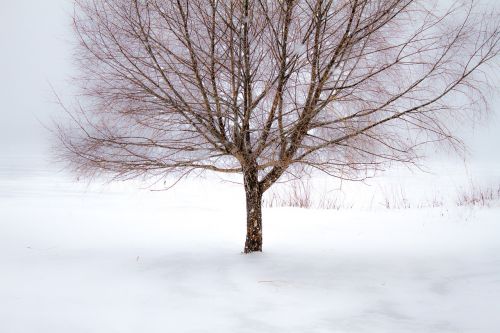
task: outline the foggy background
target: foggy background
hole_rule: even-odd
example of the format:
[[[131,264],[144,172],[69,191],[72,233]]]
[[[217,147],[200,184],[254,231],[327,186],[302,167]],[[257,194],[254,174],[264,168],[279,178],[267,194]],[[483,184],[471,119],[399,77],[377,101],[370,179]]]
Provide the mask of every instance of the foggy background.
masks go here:
[[[65,99],[71,96],[68,88],[72,68],[71,23],[72,3],[67,0],[54,0],[46,1],[26,0],[14,1],[0,0],[0,108],[1,112],[0,129],[0,151],[2,156],[11,155],[20,155],[37,159],[41,156],[48,157],[51,134],[44,126],[50,127],[52,117],[61,112],[61,108],[55,103],[56,98],[51,89],[51,85]]]
[[[51,160],[50,145],[54,143],[54,138],[47,128],[52,126],[51,119],[63,113],[62,109],[56,102],[56,98],[51,86],[66,104],[70,104],[73,95],[71,91],[71,77],[75,72],[72,60],[72,45],[74,41],[71,23],[71,17],[73,9],[72,0],[52,0],[48,1],[30,0],[0,0],[0,110],[1,114],[0,127],[0,163],[5,167],[7,162],[10,166],[27,163],[28,161],[46,162]],[[498,114],[498,94],[496,100],[491,102],[491,115],[475,124],[464,124],[461,135],[471,150],[466,161],[476,163],[495,164],[500,162],[499,148],[500,140],[500,120]],[[440,152],[436,153],[430,148],[430,158],[451,159],[456,161],[457,157]]]
[[[64,115],[51,86],[68,106],[73,102],[71,78],[75,73],[72,58],[73,33],[71,28],[72,0],[0,0],[0,333],[205,332],[299,332],[500,332],[498,317],[500,294],[500,194],[486,205],[458,207],[456,199],[476,185],[500,190],[500,103],[497,90],[490,117],[474,125],[464,124],[461,134],[471,150],[466,164],[458,157],[429,147],[429,167],[444,160],[446,165],[433,175],[420,172],[380,176],[373,185],[349,183],[343,194],[317,176],[316,195],[330,194],[329,198],[342,209],[264,209],[264,255],[240,256],[246,231],[244,190],[238,183],[220,182],[215,178],[187,180],[176,186],[174,191],[146,191],[144,183],[111,183],[105,189],[102,182],[87,183],[60,171],[62,166],[51,162],[51,119]]]

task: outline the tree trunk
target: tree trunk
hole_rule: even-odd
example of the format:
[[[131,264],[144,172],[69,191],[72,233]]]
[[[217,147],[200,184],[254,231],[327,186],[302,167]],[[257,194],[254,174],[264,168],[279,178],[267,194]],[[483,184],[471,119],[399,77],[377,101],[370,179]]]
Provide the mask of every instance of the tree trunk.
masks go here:
[[[262,193],[258,179],[258,173],[255,167],[244,172],[244,183],[246,195],[247,223],[247,232],[244,253],[258,252],[262,252],[262,216],[261,207]]]

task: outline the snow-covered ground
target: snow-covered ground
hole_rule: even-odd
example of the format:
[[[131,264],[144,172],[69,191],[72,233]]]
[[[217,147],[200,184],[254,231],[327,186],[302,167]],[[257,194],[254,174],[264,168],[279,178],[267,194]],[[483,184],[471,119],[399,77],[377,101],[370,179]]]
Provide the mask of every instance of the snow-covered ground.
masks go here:
[[[472,174],[457,165],[456,171],[433,174],[410,173],[388,174],[369,184],[344,184],[341,193],[336,186],[324,185],[317,192],[344,196],[340,202],[354,208],[335,210],[284,208],[265,208],[264,213],[264,254],[241,255],[245,235],[244,196],[241,186],[213,178],[188,180],[165,192],[137,188],[137,183],[90,184],[72,182],[71,178],[29,162],[4,159],[0,163],[0,333],[157,332],[446,332],[500,332],[500,209],[497,201],[488,206],[455,206],[455,196],[470,183],[498,185],[498,169],[493,166]],[[410,202],[408,209],[386,209],[386,202],[401,202]],[[437,198],[443,204],[425,205]]]

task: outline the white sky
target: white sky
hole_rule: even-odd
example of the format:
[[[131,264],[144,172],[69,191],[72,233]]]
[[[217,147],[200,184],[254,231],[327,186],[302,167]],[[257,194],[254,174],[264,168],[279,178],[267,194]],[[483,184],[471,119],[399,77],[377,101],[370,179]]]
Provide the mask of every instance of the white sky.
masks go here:
[[[70,79],[72,67],[71,57],[72,49],[71,43],[72,37],[71,24],[72,0],[52,0],[48,1],[32,0],[0,0],[0,137],[0,153],[13,152],[24,154],[34,154],[45,153],[49,144],[49,133],[39,122],[50,124],[49,118],[62,112],[59,106],[54,103],[55,98],[50,89],[51,84],[60,96],[68,100],[71,95],[67,87]],[[483,124],[476,124],[473,129],[464,132],[467,143],[473,152],[472,159],[500,161],[500,118],[496,105],[500,105],[498,95],[497,100],[493,105],[494,114]]]
[[[69,42],[71,38],[70,17],[72,6],[70,0],[52,0],[48,1],[30,0],[0,0],[0,112],[1,116],[0,127],[0,150],[26,150],[27,153],[43,151],[47,144],[47,132],[39,122],[47,123],[50,115],[58,111],[50,87],[51,83],[58,92],[65,93],[66,80],[68,80],[71,68],[71,47]]]

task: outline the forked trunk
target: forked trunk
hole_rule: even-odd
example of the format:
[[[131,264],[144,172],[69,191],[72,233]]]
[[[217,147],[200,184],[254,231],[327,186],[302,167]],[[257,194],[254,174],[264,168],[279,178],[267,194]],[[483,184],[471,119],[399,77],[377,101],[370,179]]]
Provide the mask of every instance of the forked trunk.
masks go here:
[[[258,174],[256,169],[246,170],[244,174],[244,183],[246,195],[247,225],[247,232],[244,253],[258,252],[262,252],[262,217],[261,206],[262,194],[258,179]]]

